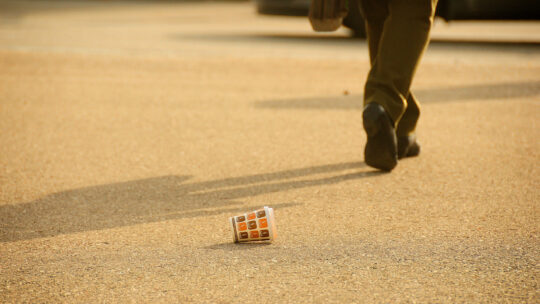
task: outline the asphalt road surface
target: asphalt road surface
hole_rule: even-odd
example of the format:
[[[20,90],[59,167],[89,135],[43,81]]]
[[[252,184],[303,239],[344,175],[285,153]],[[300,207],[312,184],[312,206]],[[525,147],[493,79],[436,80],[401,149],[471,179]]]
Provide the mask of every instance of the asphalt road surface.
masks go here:
[[[252,2],[214,3],[78,2],[0,1],[0,302],[203,302],[214,303],[491,302],[538,303],[540,299],[539,277],[540,167],[540,22],[436,23],[431,43],[412,86],[424,107],[417,133],[423,149],[419,157],[404,160],[388,175],[369,168],[363,163],[362,90],[369,65],[365,41],[348,38],[346,30],[324,35],[313,33],[306,18],[256,16]],[[272,244],[234,245],[227,218],[265,205],[274,207],[279,238]]]

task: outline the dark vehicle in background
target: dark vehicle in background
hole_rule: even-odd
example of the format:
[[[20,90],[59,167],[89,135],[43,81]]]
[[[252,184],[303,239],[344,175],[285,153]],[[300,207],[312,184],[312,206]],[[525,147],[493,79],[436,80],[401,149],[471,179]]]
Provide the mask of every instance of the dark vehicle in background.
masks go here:
[[[540,20],[540,0],[439,0],[436,15],[448,21],[459,20]],[[258,13],[262,14],[273,15],[307,16],[311,2],[311,0],[255,0]],[[358,0],[349,0],[349,12],[342,24],[351,29],[356,37],[365,37],[365,27],[363,19],[358,8]]]

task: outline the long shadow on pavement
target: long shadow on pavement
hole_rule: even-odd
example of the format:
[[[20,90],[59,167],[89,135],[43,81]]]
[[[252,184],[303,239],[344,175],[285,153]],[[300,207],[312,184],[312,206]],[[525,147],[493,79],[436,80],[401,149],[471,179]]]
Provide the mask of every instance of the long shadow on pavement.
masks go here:
[[[355,46],[367,46],[366,40],[355,38],[345,35],[332,33],[328,34],[324,33],[311,33],[307,34],[289,33],[276,33],[208,33],[186,34],[174,34],[169,36],[173,39],[182,39],[201,40],[218,42],[274,43],[315,44],[318,46],[326,45]],[[540,48],[540,41],[528,40],[518,40],[502,39],[498,40],[477,38],[473,39],[445,38],[436,36],[431,38],[429,47],[449,49],[465,49],[469,51],[490,52],[500,52],[523,53],[537,52]]]
[[[245,211],[245,206],[241,207],[238,199],[264,194],[302,188],[334,184],[350,180],[374,176],[382,173],[370,170],[356,170],[366,167],[363,162],[348,162],[275,172],[201,182],[188,183],[190,176],[165,176],[87,187],[51,194],[31,202],[0,206],[0,242],[7,242],[55,236],[80,232],[106,229],[176,219],[208,216]],[[278,209],[298,205],[298,203],[282,203],[271,205]],[[334,174],[329,177],[309,177],[317,174]],[[348,170],[355,170],[355,172],[341,173]]]
[[[489,84],[471,85],[459,86],[440,88],[417,90],[413,91],[422,104],[445,102],[486,101],[535,96],[540,95],[540,82],[536,81],[528,81],[526,82],[509,82]],[[363,105],[363,99],[361,95],[353,95],[352,96],[314,97],[286,99],[266,100],[256,102],[256,107],[262,108],[281,109],[339,109],[343,110],[356,109],[362,109]]]

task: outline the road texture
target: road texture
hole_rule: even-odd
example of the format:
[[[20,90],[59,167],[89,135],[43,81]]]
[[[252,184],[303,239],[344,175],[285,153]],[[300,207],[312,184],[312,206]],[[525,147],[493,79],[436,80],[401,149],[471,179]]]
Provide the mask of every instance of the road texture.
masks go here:
[[[199,302],[218,303],[487,302],[538,303],[540,299],[539,278],[540,114],[540,23],[436,23],[431,43],[412,87],[424,106],[418,133],[423,148],[420,157],[403,160],[391,174],[380,173],[363,164],[362,89],[369,66],[365,41],[347,38],[346,30],[324,35],[313,33],[305,18],[258,17],[251,2],[219,3],[76,2],[0,1],[0,302]],[[278,238],[272,245],[233,245],[227,217],[266,205],[275,208]]]

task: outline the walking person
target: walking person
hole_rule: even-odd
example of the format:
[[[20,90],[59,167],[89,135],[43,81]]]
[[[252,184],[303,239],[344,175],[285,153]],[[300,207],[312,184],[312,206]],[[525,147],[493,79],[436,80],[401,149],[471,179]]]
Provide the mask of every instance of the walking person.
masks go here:
[[[420,151],[420,146],[416,140],[415,129],[420,113],[420,105],[410,89],[412,81],[420,60],[429,42],[429,33],[432,26],[437,0],[350,0],[359,2],[362,13],[365,19],[371,66],[365,86],[363,118],[363,123],[367,138],[364,157],[367,165],[385,171],[391,171],[397,164],[399,158],[417,156]]]

